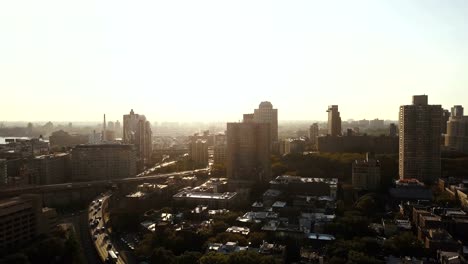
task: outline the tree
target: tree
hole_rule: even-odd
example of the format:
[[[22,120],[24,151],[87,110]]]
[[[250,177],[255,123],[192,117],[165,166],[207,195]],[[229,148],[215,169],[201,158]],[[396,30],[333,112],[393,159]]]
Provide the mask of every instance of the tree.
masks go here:
[[[199,259],[199,264],[228,264],[228,256],[224,255],[225,254],[210,252]]]
[[[164,249],[164,248],[159,247],[154,249],[150,257],[149,262],[151,264],[158,264],[162,263],[169,264],[175,264],[176,259],[172,251]]]
[[[28,258],[25,254],[21,253],[19,253],[15,254],[9,255],[4,258],[0,260],[0,264],[28,264],[30,263]]]
[[[266,233],[262,232],[251,232],[248,237],[248,241],[250,242],[250,246],[253,247],[259,247],[263,242],[266,238]]]
[[[372,195],[368,194],[363,196],[357,201],[355,206],[359,211],[368,216],[370,216],[376,213],[377,208],[377,204],[374,197]]]
[[[190,251],[186,251],[181,255],[176,258],[176,263],[179,264],[191,264],[198,263],[199,259],[203,256],[202,255],[200,252]]]

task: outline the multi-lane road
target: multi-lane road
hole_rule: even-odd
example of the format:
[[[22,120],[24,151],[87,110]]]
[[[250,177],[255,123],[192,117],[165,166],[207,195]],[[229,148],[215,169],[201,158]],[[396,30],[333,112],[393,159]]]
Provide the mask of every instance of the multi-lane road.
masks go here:
[[[118,253],[111,241],[107,226],[106,225],[106,208],[108,204],[109,194],[105,194],[104,196],[99,197],[90,204],[88,211],[88,215],[89,231],[94,243],[97,252],[101,260],[105,263],[115,263],[122,264],[126,263]],[[114,260],[109,253],[110,250],[116,254],[116,258]]]

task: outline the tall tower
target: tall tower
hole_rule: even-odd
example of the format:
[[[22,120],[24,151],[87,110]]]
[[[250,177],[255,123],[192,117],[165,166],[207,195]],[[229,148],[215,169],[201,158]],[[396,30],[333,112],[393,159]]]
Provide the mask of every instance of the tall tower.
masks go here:
[[[447,132],[445,136],[445,146],[452,150],[459,151],[459,152],[468,153],[468,116],[463,116],[463,108],[461,105],[457,105],[452,108],[451,115],[447,124]]]
[[[441,139],[441,129],[442,109],[441,105],[428,105],[428,95],[413,96],[413,104],[400,106],[399,117],[399,175],[401,179],[415,178],[421,181],[430,182],[434,181],[441,175],[441,153],[440,149]]]
[[[123,116],[123,142],[127,144],[135,144],[137,151],[137,156],[139,160],[138,164],[138,168],[140,171],[143,167],[143,164],[147,164],[150,160],[152,151],[152,133],[150,123],[144,115],[135,114],[132,108],[129,114]]]
[[[270,128],[270,124],[266,123],[242,122],[244,123],[227,123],[227,152],[226,159],[227,177],[232,180],[256,182],[266,182],[270,180],[271,176],[271,164],[270,157],[271,151]]]
[[[268,123],[270,124],[270,128],[271,142],[273,143],[278,141],[278,110],[273,108],[272,102],[264,101],[262,102],[261,102],[258,109],[254,109],[253,120],[254,122],[259,123]],[[246,116],[247,115],[244,115],[244,120]]]
[[[330,105],[327,110],[328,114],[328,134],[332,136],[339,136],[342,134],[341,121],[340,113],[338,110],[338,105]]]
[[[102,132],[101,141],[105,142],[106,140],[106,116],[104,113],[103,122],[103,127]]]

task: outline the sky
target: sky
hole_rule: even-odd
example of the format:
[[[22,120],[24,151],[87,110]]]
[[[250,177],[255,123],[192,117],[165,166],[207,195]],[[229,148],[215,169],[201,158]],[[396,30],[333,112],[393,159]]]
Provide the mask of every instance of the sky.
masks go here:
[[[105,112],[109,120],[118,120],[131,109],[153,121],[238,121],[244,113],[252,112],[261,101],[270,101],[279,111],[279,120],[326,120],[327,105],[338,104],[342,119],[398,119],[398,105],[410,104],[412,95],[428,94],[430,104],[441,104],[445,109],[457,104],[468,106],[468,0],[439,0],[273,1],[238,0],[234,1],[177,1],[119,1],[17,0],[0,2],[0,121],[35,121],[39,120],[72,121],[99,121]]]

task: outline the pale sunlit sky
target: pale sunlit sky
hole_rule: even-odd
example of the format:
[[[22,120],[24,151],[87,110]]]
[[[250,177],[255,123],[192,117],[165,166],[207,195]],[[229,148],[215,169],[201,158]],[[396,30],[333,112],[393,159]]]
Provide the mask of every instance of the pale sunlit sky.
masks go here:
[[[455,104],[468,105],[468,0],[442,0],[294,1],[220,1],[118,1],[16,0],[0,1],[0,121],[71,120],[100,120],[104,112],[112,120],[119,119],[132,108],[152,121],[238,121],[244,113],[253,111],[261,101],[268,100],[279,110],[279,120],[325,120],[327,105],[338,103],[343,120],[367,118],[397,119],[399,105],[410,103],[412,94],[428,94],[430,103],[448,108]]]

